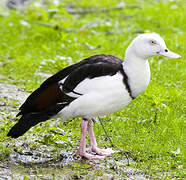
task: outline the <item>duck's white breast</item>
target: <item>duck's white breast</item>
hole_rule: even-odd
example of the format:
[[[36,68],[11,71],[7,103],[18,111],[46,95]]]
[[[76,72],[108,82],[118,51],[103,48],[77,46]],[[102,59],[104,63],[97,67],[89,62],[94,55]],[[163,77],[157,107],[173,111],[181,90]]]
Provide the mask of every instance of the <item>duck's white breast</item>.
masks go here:
[[[118,71],[118,73],[112,76],[103,76],[91,79],[86,79],[79,84],[74,90],[74,91],[83,95],[78,96],[77,94],[69,93],[68,95],[72,96],[77,97],[77,99],[73,101],[70,105],[64,108],[60,113],[60,114],[64,119],[76,117],[81,116],[79,117],[84,117],[89,118],[104,115],[110,114],[117,111],[121,109],[129,103],[130,103],[132,99],[131,98],[123,82],[123,76]]]
[[[128,81],[133,97],[136,97],[144,91],[147,87],[149,83],[150,79],[150,69],[148,61],[144,61],[143,59],[142,63],[140,60],[138,60],[134,63],[125,63],[124,65],[125,71],[128,77]]]

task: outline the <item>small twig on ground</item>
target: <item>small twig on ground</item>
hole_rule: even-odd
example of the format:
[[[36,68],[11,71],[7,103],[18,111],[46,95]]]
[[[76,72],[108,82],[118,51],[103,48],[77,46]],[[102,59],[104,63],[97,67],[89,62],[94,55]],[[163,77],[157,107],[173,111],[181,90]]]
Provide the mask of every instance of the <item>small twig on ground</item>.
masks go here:
[[[104,127],[104,126],[99,116],[98,118],[103,129],[106,135],[110,142],[111,146],[111,147],[115,147],[114,146],[111,139],[110,138],[105,128]]]
[[[92,9],[75,10],[73,9],[75,8],[66,8],[66,11],[71,14],[83,14],[94,13],[109,12],[109,11],[122,10],[125,8],[139,8],[139,6],[135,5],[128,5],[126,6],[117,7],[109,8],[95,9],[92,8]]]
[[[158,110],[156,108],[155,112],[154,121],[155,124],[157,121]]]
[[[48,23],[38,22],[37,23],[37,24],[43,26],[51,28],[55,28],[53,29],[58,30],[64,31],[68,33],[69,32],[76,32],[77,30],[71,28],[69,29],[63,28],[58,25],[53,25]]]
[[[112,11],[117,10],[121,10],[124,8],[122,7],[118,7],[114,8],[108,8],[98,9],[100,10],[96,9],[91,8],[93,9],[84,9],[80,10],[68,9],[67,7],[66,11],[71,14],[83,14],[96,13]]]
[[[130,163],[130,158],[134,160],[134,157],[133,157],[131,152],[127,151],[121,151],[118,153],[123,154],[124,154],[127,159],[127,164],[129,167]]]
[[[131,165],[130,164],[129,157],[127,153],[128,152],[124,152],[125,157],[126,155],[127,162],[127,166]]]
[[[66,134],[59,132],[58,132],[54,130],[50,130],[50,132],[55,133],[53,134],[57,135],[55,134],[60,135],[64,136]]]

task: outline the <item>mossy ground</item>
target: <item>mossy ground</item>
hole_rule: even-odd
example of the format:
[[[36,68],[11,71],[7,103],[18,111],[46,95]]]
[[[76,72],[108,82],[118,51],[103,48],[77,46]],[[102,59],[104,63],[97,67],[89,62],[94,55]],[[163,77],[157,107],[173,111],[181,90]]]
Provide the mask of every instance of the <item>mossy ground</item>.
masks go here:
[[[157,32],[164,38],[167,44],[168,48],[182,55],[182,59],[175,60],[171,60],[161,57],[155,57],[150,59],[151,73],[151,82],[146,91],[137,98],[129,105],[120,111],[108,116],[102,117],[103,123],[113,142],[115,148],[127,153],[134,160],[130,165],[152,178],[162,178],[166,179],[177,178],[184,178],[185,174],[184,166],[185,158],[185,86],[186,28],[186,1],[182,0],[172,1],[167,0],[157,1],[151,0],[147,1],[143,0],[122,1],[106,0],[87,0],[75,1],[66,0],[59,4],[55,4],[50,1],[41,6],[35,3],[31,4],[27,9],[15,10],[0,9],[0,73],[3,77],[0,82],[15,84],[24,90],[31,93],[45,79],[38,75],[39,72],[54,73],[63,68],[82,59],[95,54],[110,54],[115,55],[123,59],[125,49],[134,37],[141,32]],[[1,101],[5,102],[6,106],[1,110],[0,139],[0,152],[2,161],[9,159],[10,155],[15,152],[33,152],[35,157],[48,157],[54,161],[59,158],[62,150],[66,152],[74,152],[78,145],[80,136],[80,119],[69,120],[64,122],[60,119],[47,121],[33,128],[26,134],[17,140],[14,140],[6,137],[7,132],[16,121],[15,115],[21,102],[12,99],[1,97]],[[107,138],[99,122],[95,124],[95,131],[98,143],[100,147],[111,146]],[[121,157],[121,153],[114,156],[113,161]],[[112,173],[118,173],[117,168]],[[86,167],[82,171],[86,173]],[[96,176],[102,176],[101,172]],[[67,11],[63,8],[67,6]]]

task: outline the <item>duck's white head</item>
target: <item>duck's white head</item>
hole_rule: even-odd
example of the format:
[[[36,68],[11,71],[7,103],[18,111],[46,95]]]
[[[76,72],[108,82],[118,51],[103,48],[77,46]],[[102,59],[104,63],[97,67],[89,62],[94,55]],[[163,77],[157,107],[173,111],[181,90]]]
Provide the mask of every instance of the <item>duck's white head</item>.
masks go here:
[[[163,39],[159,34],[153,33],[144,33],[146,34],[141,34],[136,37],[129,46],[126,51],[126,54],[135,54],[135,56],[145,60],[152,56],[159,55],[161,55],[170,58],[181,58],[181,56],[171,51],[167,48],[165,43]]]

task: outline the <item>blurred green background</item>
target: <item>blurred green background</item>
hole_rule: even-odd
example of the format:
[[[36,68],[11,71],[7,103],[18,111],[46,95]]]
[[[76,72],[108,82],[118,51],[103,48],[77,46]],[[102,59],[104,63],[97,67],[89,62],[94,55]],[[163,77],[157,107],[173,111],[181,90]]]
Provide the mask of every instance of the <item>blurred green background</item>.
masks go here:
[[[83,178],[89,178],[88,173],[95,177],[106,177],[103,172],[108,170],[111,164],[115,164],[114,168],[109,170],[109,178],[131,178],[124,169],[128,167],[134,168],[133,177],[141,172],[144,178],[161,179],[184,179],[185,175],[185,111],[185,79],[186,35],[186,0],[180,0],[81,0],[77,1],[67,0],[62,1],[56,0],[32,0],[28,1],[24,0],[17,1],[9,0],[0,2],[0,84],[13,84],[19,87],[23,92],[31,92],[36,88],[49,76],[69,65],[95,54],[111,54],[123,59],[126,48],[134,37],[140,33],[151,32],[159,33],[164,38],[168,48],[181,55],[182,59],[171,60],[159,56],[149,59],[151,70],[151,82],[147,90],[143,93],[124,109],[109,116],[101,117],[106,129],[112,139],[115,148],[122,151],[108,160],[92,163],[74,159],[62,167],[70,169],[66,173],[69,177],[79,175]],[[11,139],[6,137],[7,132],[16,121],[15,117],[21,102],[11,98],[0,96],[0,100],[7,106],[1,106],[0,131],[0,158],[3,164],[8,162],[7,167],[12,174],[20,174],[24,177],[34,177],[38,175],[57,178],[60,173],[64,174],[59,164],[55,166],[56,160],[60,160],[61,151],[74,153],[79,143],[80,135],[80,119],[69,120],[65,122],[60,119],[52,119],[33,128],[18,140]],[[20,168],[16,171],[13,167],[15,162],[10,158],[16,153],[16,157],[25,151],[30,152],[37,158],[50,156],[50,165],[51,171],[46,171],[42,165],[38,168],[39,163],[33,162],[33,159],[26,161],[15,159]],[[99,146],[111,146],[100,124],[96,122],[95,131]],[[125,152],[131,161],[130,166],[123,162],[125,158]],[[29,164],[36,164],[30,166],[29,170],[25,168]],[[64,136],[60,135],[64,131]],[[5,172],[0,170],[0,174]],[[25,142],[27,146],[23,146]]]

